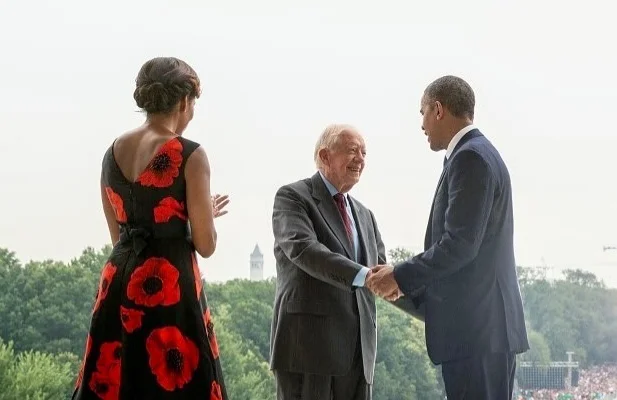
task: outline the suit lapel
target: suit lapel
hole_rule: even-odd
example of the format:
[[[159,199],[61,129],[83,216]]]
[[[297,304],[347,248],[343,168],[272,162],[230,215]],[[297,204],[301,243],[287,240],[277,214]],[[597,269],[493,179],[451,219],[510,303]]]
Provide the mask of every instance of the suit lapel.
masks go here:
[[[311,178],[312,184],[312,195],[316,202],[318,208],[324,219],[345,250],[347,257],[353,260],[355,258],[352,253],[351,244],[348,239],[342,218],[335,204],[333,199],[318,172]]]
[[[425,252],[434,242],[433,238],[432,225],[434,208],[437,195],[441,186],[447,171],[449,167],[450,162],[455,154],[459,150],[462,145],[473,138],[477,137],[482,135],[478,129],[473,129],[463,136],[457,144],[453,150],[449,158],[444,162],[444,166],[439,180],[437,185],[435,191],[429,216],[429,219],[426,231],[425,238]]]
[[[368,263],[369,261],[368,252],[368,248],[366,244],[367,233],[366,228],[367,228],[366,224],[368,220],[365,216],[364,213],[360,214],[360,209],[357,204],[355,200],[349,195],[353,215],[356,222],[356,229],[358,230],[359,242],[360,248],[358,252],[360,256],[358,260],[355,261],[359,262]]]
[[[433,215],[436,197],[443,180],[446,173],[446,165],[444,165],[440,178],[436,187],[432,203],[425,235],[425,239],[424,248],[425,252],[432,244],[432,225]]]

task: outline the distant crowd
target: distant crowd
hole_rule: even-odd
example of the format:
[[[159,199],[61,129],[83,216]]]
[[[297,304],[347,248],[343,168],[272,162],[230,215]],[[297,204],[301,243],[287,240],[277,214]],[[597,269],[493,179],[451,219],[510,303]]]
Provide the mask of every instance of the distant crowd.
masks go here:
[[[602,366],[596,366],[586,370],[582,370],[579,378],[578,385],[568,390],[555,390],[551,389],[531,390],[523,390],[514,398],[517,400],[617,400],[617,365],[604,365]]]

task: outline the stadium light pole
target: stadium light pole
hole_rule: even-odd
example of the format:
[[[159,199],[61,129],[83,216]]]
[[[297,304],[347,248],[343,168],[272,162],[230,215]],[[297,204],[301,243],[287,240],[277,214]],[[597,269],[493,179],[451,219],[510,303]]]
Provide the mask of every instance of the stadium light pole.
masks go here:
[[[570,351],[566,352],[568,359],[567,375],[566,388],[568,390],[570,390],[572,386],[572,370],[573,358],[574,352]]]

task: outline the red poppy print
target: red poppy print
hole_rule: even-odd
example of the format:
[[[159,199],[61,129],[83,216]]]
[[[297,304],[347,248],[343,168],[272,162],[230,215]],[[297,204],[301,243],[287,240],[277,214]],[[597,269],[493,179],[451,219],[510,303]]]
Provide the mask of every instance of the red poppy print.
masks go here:
[[[179,170],[182,163],[182,152],[183,148],[181,143],[176,137],[163,145],[152,160],[148,165],[145,171],[141,174],[137,180],[142,186],[152,186],[160,188],[171,186],[175,178],[179,176]]]
[[[101,400],[118,400],[120,388],[119,381],[106,374],[97,371],[92,374],[89,384],[91,391],[95,393]]]
[[[109,287],[115,274],[118,268],[111,263],[112,262],[107,262],[102,270],[98,289],[94,307],[93,313],[97,311],[100,306],[102,302],[106,297],[109,290]]]
[[[152,372],[156,377],[158,383],[164,390],[171,391],[181,388],[191,380],[199,362],[199,355],[198,348],[192,340],[184,336],[177,327],[169,326],[153,330],[146,341],[146,347],[149,357],[149,365]]]
[[[121,342],[117,341],[115,342],[106,342],[101,345],[99,357],[96,364],[96,368],[98,372],[109,377],[115,381],[119,382],[121,370],[122,347]]]
[[[206,328],[209,343],[214,359],[217,359],[219,356],[219,348],[218,344],[214,330],[214,325],[211,317],[210,308],[208,307],[205,312],[203,317]]]
[[[99,357],[96,364],[96,370],[92,375],[89,382],[90,389],[102,400],[118,400],[119,395],[121,372],[122,346],[118,340],[114,342],[106,342],[101,345],[99,351]]]
[[[223,400],[221,387],[216,381],[212,381],[211,389],[210,400]]]
[[[124,328],[128,333],[131,333],[142,326],[142,319],[144,312],[139,310],[133,309],[128,308],[120,305],[120,311],[121,321]]]
[[[111,187],[104,187],[109,201],[113,208],[115,213],[116,219],[119,223],[123,223],[127,222],[127,215],[124,209],[123,201],[122,197],[113,191]]]
[[[132,274],[127,287],[127,297],[136,304],[151,307],[160,305],[169,306],[177,303],[180,299],[179,272],[167,259],[159,257],[153,257],[148,259],[140,266],[136,268]]]
[[[85,351],[83,359],[80,368],[75,386],[78,387],[81,385],[83,378],[84,371],[85,365],[91,349],[92,342],[90,334],[88,334],[86,341],[85,347]]]
[[[185,210],[184,202],[179,202],[172,197],[169,196],[162,199],[159,203],[154,209],[154,218],[156,223],[163,223],[168,222],[174,215],[182,220],[186,220],[187,218]]]
[[[199,299],[202,292],[203,284],[200,271],[199,268],[195,254],[193,253],[191,256],[192,262],[192,266],[194,275],[195,283],[197,298]]]

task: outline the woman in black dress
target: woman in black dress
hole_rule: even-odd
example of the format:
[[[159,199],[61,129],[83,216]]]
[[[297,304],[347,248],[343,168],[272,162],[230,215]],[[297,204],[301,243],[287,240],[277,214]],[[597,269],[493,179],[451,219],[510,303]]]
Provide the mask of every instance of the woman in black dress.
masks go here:
[[[101,187],[103,206],[114,248],[101,274],[83,360],[73,396],[74,400],[198,399],[227,400],[219,358],[219,351],[205,294],[203,289],[195,252],[206,258],[213,254],[218,240],[213,219],[227,212],[221,210],[228,202],[227,196],[210,196],[210,165],[204,149],[197,143],[181,136],[192,118],[195,101],[200,96],[200,81],[194,70],[183,61],[169,57],[159,57],[146,62],[137,76],[134,97],[137,104],[148,115],[143,125],[118,137],[105,153],[102,164]]]

